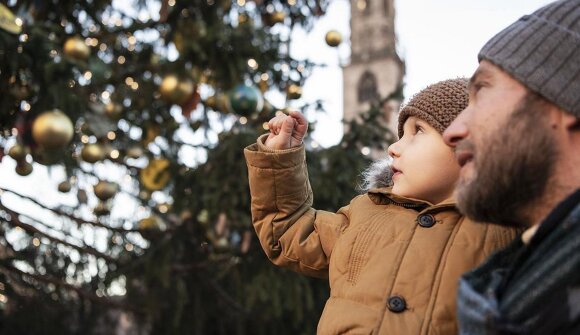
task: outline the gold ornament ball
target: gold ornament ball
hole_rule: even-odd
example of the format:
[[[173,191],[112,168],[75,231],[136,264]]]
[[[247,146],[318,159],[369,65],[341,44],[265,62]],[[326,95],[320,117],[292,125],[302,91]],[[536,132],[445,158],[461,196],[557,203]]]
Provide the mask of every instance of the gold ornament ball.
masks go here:
[[[74,127],[72,122],[68,116],[58,109],[55,109],[51,111],[44,112],[35,119],[32,128],[33,139],[41,146],[48,149],[62,149],[70,142],[73,137],[74,131]]]
[[[113,102],[109,102],[111,103],[106,104],[104,109],[105,113],[109,118],[113,120],[117,120],[120,119],[123,109],[121,105]]]
[[[213,96],[209,96],[205,101],[204,104],[208,107],[213,110],[216,110],[217,108],[217,99],[215,95],[211,95]]]
[[[81,151],[81,157],[83,161],[90,163],[95,163],[105,158],[105,150],[102,145],[96,144],[85,144]]]
[[[240,13],[238,17],[238,21],[239,25],[245,25],[251,23],[251,20],[247,14],[243,13]]]
[[[29,163],[25,161],[23,162],[21,162],[17,163],[17,165],[15,169],[16,173],[20,175],[21,176],[26,176],[30,174],[33,170],[33,166]]]
[[[137,145],[133,145],[127,149],[126,156],[126,157],[134,159],[137,159],[143,156],[144,154],[143,148]]]
[[[281,11],[276,11],[270,15],[269,21],[271,25],[274,25],[278,23],[283,23],[285,19],[286,15],[285,12]]]
[[[88,45],[80,38],[76,37],[72,37],[67,39],[64,45],[63,50],[64,54],[70,58],[77,60],[87,60],[90,55],[90,49]]]
[[[261,79],[258,85],[259,88],[263,95],[269,88],[269,84],[268,80]]]
[[[70,191],[71,190],[71,186],[70,182],[65,180],[66,181],[62,181],[64,182],[59,183],[58,187],[58,191],[62,193],[66,193]]]
[[[103,202],[99,202],[95,207],[93,211],[95,215],[100,216],[106,215],[110,214],[110,210],[109,206],[105,203]]]
[[[10,148],[8,152],[8,155],[13,159],[17,161],[21,161],[24,160],[29,152],[28,148],[20,144],[16,144]]]
[[[299,85],[293,84],[292,84],[288,86],[287,91],[287,95],[288,99],[299,99],[302,95],[302,89]]]
[[[100,200],[105,201],[110,199],[115,196],[118,190],[118,185],[115,183],[104,181],[99,181],[94,187],[93,189],[95,194]]]
[[[159,221],[156,217],[152,216],[150,216],[139,221],[139,229],[142,230],[152,230],[158,229],[159,225],[160,227]]]
[[[342,41],[342,37],[341,33],[335,30],[328,31],[325,37],[325,40],[328,45],[332,47],[337,47]]]
[[[189,80],[180,80],[177,76],[173,75],[167,75],[163,80],[159,89],[162,99],[170,103],[180,105],[186,103],[193,93],[195,88],[193,82]]]
[[[152,239],[158,236],[161,232],[165,230],[165,226],[163,222],[156,216],[152,215],[139,221],[138,226],[140,233],[143,237],[148,239]]]

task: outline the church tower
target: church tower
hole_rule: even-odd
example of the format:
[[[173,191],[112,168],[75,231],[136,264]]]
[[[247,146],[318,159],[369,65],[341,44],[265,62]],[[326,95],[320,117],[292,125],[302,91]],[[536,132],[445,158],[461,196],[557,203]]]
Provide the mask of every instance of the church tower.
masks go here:
[[[394,23],[395,14],[394,5],[394,0],[351,0],[351,56],[350,63],[343,68],[344,96],[344,120],[351,120],[358,114],[368,110],[371,102],[384,98],[393,92],[402,82],[405,70],[405,65],[396,52],[396,39]],[[397,135],[397,115],[400,102],[392,102],[383,107],[385,124]]]

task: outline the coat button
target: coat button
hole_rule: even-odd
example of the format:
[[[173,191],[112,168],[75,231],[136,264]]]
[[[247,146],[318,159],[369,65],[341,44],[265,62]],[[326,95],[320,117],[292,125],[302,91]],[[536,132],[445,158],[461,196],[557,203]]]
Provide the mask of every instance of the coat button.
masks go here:
[[[421,227],[428,228],[432,227],[435,223],[435,219],[432,215],[428,214],[423,214],[418,217],[418,223]]]
[[[393,296],[388,299],[388,308],[391,312],[398,313],[403,312],[406,308],[406,303],[404,299],[400,296]]]

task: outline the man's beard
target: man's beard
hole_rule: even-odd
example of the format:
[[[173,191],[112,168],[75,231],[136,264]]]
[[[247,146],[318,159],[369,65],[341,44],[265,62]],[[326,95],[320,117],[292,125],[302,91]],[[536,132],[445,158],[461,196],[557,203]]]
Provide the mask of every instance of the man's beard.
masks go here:
[[[489,222],[508,226],[525,227],[530,225],[531,218],[528,209],[536,202],[541,200],[553,172],[556,159],[558,155],[556,143],[547,124],[548,113],[545,100],[530,92],[522,100],[512,115],[485,142],[478,143],[478,149],[468,140],[463,140],[457,148],[465,148],[473,152],[475,173],[471,181],[460,180],[457,189],[458,208],[467,216],[474,221]]]

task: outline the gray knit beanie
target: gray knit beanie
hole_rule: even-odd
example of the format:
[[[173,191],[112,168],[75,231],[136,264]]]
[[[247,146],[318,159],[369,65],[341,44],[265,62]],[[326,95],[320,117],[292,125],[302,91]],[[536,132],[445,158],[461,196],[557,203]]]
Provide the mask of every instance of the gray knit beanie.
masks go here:
[[[488,60],[501,68],[530,89],[568,112],[580,117],[580,0],[562,0],[551,3],[530,15],[526,15],[496,35],[483,47],[478,56],[479,60]]]

